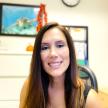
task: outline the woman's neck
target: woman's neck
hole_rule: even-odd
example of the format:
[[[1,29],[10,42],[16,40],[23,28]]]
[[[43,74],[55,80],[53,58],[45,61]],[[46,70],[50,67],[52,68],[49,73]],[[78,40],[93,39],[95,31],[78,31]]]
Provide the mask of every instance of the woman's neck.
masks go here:
[[[48,94],[49,98],[48,107],[46,108],[66,108],[65,103],[65,95],[64,90],[65,92],[64,87],[64,77],[56,77],[58,78],[54,78],[50,80],[50,82],[48,90]]]
[[[56,89],[61,89],[59,88],[64,89],[64,76],[59,76],[61,77],[57,77],[51,78],[49,85],[49,88]]]

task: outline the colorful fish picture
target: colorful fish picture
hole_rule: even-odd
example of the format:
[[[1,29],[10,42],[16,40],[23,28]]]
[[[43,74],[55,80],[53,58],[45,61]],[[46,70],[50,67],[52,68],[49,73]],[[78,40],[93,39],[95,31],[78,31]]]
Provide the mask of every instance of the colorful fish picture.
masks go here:
[[[36,34],[36,28],[37,24],[36,17],[38,13],[39,9],[39,6],[35,6],[23,5],[19,5],[7,4],[9,5],[5,4],[2,4],[2,15],[1,26],[2,24],[1,29],[1,34],[16,35],[20,35],[31,36]]]

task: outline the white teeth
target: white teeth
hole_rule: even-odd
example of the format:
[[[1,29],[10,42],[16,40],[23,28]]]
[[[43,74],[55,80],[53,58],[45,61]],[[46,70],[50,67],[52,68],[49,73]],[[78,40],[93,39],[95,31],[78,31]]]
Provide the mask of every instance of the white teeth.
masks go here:
[[[61,64],[61,62],[52,62],[54,63],[49,63],[49,66],[52,68],[59,68],[59,67]]]

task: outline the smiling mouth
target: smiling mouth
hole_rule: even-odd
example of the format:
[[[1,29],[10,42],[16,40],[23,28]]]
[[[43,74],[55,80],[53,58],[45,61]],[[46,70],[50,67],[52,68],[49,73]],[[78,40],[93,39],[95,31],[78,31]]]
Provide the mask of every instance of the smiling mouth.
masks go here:
[[[52,62],[47,64],[52,68],[55,69],[59,68],[62,63],[62,61],[58,62]]]

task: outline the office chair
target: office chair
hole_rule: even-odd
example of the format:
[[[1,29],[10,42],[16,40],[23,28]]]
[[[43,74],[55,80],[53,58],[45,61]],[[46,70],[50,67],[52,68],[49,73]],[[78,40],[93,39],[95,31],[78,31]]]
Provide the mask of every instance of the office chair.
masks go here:
[[[97,93],[98,91],[98,86],[97,79],[94,73],[89,67],[85,66],[78,66],[80,74],[80,78],[84,81],[84,83],[89,85],[89,87],[90,85],[92,89],[93,88]]]

